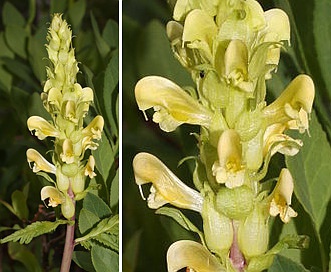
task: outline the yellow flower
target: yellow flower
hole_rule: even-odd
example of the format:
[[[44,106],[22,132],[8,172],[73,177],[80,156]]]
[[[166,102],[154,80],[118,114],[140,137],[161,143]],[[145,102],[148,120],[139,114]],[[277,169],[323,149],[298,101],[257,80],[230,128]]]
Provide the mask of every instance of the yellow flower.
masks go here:
[[[241,186],[244,182],[245,174],[245,170],[242,164],[242,148],[239,135],[235,130],[230,129],[223,132],[219,140],[217,149],[218,155],[219,160],[214,163],[212,167],[213,174],[216,178],[216,182],[224,184],[225,183],[226,187],[231,188]]]
[[[47,199],[49,199],[47,207],[48,206],[55,207],[59,205],[60,204],[64,203],[65,199],[64,195],[56,188],[52,186],[46,186],[42,188],[41,193],[41,200],[44,201]]]
[[[144,111],[150,108],[154,107],[155,112],[153,117],[153,121],[159,124],[161,129],[167,132],[175,130],[180,125],[184,123],[200,125],[207,127],[210,125],[212,117],[212,113],[206,108],[177,85],[168,79],[156,76],[149,76],[142,79],[136,84],[135,91],[135,95],[138,106],[140,110]]]
[[[28,118],[27,123],[28,129],[31,131],[35,131],[35,135],[39,138],[38,139],[42,140],[49,136],[52,137],[59,137],[60,135],[60,133],[56,128],[43,118],[39,116],[30,116],[32,117]]]
[[[82,142],[82,146],[84,150],[89,149],[94,150],[98,147],[98,143],[97,143],[92,140],[100,140],[102,136],[102,133],[104,124],[104,120],[102,116],[98,115],[91,121],[89,125],[82,130],[83,139]]]
[[[288,169],[283,168],[280,174],[279,179],[271,195],[271,198],[269,212],[271,216],[276,216],[279,214],[281,219],[284,223],[288,223],[292,217],[296,217],[297,213],[290,207],[291,203],[291,199],[293,191],[294,186],[292,177]]]
[[[188,267],[188,268],[198,272],[226,272],[227,270],[220,263],[217,258],[213,255],[204,247],[200,244],[196,242],[188,240],[181,240],[172,244],[169,248],[167,252],[167,264],[169,272],[176,272],[184,268]]]
[[[266,107],[263,112],[268,124],[280,123],[284,123],[288,124],[290,128],[298,129],[301,133],[308,129],[308,114],[311,113],[315,92],[314,84],[312,80],[309,76],[303,74],[298,76],[292,81],[278,98],[271,104]]]
[[[27,150],[26,154],[29,165],[31,166],[31,163],[33,163],[33,167],[32,168],[35,173],[40,171],[44,171],[50,173],[56,174],[56,167],[52,164],[47,161],[39,152],[31,148]]]
[[[149,183],[152,183],[148,200],[148,206],[153,209],[156,209],[168,203],[181,208],[189,209],[200,212],[202,211],[203,198],[200,193],[192,189],[179,180],[159,159],[152,155],[147,153],[138,153],[133,160],[133,166],[136,184],[138,185],[142,193],[141,185]]]
[[[60,155],[61,160],[66,163],[69,164],[74,162],[75,161],[75,157],[74,154],[72,141],[69,139],[65,139],[62,145],[62,153]]]
[[[85,169],[85,173],[84,171],[85,176],[89,176],[91,179],[96,176],[96,173],[94,171],[95,164],[95,160],[93,156],[91,155],[90,155],[87,163]]]

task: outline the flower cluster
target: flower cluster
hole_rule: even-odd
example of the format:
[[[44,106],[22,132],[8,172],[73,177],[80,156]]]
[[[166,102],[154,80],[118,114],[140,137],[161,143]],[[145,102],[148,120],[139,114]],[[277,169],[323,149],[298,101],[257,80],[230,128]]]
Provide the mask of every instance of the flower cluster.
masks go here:
[[[203,222],[204,241],[200,244],[192,241],[177,241],[169,248],[167,258],[169,271],[177,271],[187,266],[194,271],[261,271],[270,267],[274,256],[280,249],[268,250],[269,227],[268,223],[270,216],[278,216],[285,223],[298,214],[291,208],[291,199],[294,187],[293,179],[288,169],[282,169],[276,185],[271,192],[262,189],[262,182],[267,172],[271,157],[277,152],[290,156],[296,155],[303,143],[286,135],[286,130],[296,130],[302,133],[306,131],[315,93],[313,81],[309,76],[302,74],[297,76],[274,102],[268,105],[265,100],[266,96],[266,82],[277,69],[281,49],[290,39],[290,26],[287,14],[278,8],[264,11],[258,2],[254,0],[209,1],[205,0],[195,1],[178,0],[174,8],[174,21],[167,23],[167,32],[174,54],[181,64],[189,71],[196,86],[196,95],[192,96],[182,88],[169,80],[158,76],[149,76],[142,79],[135,86],[135,96],[139,109],[143,111],[154,108],[153,121],[159,124],[160,128],[168,133],[184,123],[200,126],[199,145],[200,154],[196,159],[196,168],[193,179],[197,190],[188,187],[181,181],[156,157],[147,153],[140,153],[135,156],[133,166],[137,185],[152,183],[151,192],[147,201],[150,208],[156,209],[168,203],[180,208],[189,209],[200,212]]]
[[[84,195],[86,175],[92,178],[97,174],[94,173],[95,161],[94,157],[91,155],[87,158],[85,151],[89,149],[94,151],[98,146],[96,140],[100,140],[104,124],[103,116],[97,116],[84,128],[84,118],[89,110],[89,106],[93,101],[93,92],[91,88],[87,87],[83,88],[80,84],[76,82],[76,76],[79,70],[77,62],[74,55],[74,50],[71,45],[72,33],[67,23],[60,14],[54,14],[53,19],[49,28],[47,39],[49,43],[46,45],[50,62],[50,66],[47,70],[47,77],[41,97],[44,106],[50,115],[50,120],[46,120],[39,116],[31,116],[27,121],[28,128],[32,132],[41,140],[50,137],[54,137],[54,151],[52,151],[52,163],[48,162],[40,153],[33,149],[28,149],[26,153],[28,162],[32,166],[33,172],[37,172],[42,171],[46,173],[50,173],[56,175],[56,182],[50,177],[47,178],[53,181],[54,185],[43,187],[41,191],[41,198],[43,201],[48,199],[48,206],[55,207],[60,204],[63,216],[70,220],[74,215],[75,211],[75,200],[81,199]]]

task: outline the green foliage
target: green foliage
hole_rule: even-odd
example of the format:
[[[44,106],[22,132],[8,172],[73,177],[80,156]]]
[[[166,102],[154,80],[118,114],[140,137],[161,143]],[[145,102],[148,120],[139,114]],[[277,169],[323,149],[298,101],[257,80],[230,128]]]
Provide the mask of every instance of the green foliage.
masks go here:
[[[19,230],[16,231],[10,235],[0,240],[2,244],[3,243],[6,243],[11,241],[14,242],[18,242],[22,244],[26,244],[30,243],[32,239],[43,234],[51,232],[55,230],[59,225],[64,224],[73,224],[68,222],[67,220],[58,220],[54,222],[46,221],[41,221],[35,222],[27,226],[26,228]]]
[[[103,220],[118,220],[119,193],[118,170],[119,134],[118,113],[119,98],[118,91],[118,67],[119,63],[118,48],[119,44],[118,23],[118,2],[105,0],[94,2],[84,0],[62,1],[64,0],[39,1],[31,0],[27,1],[7,0],[0,3],[0,29],[0,128],[3,133],[0,142],[0,153],[2,157],[0,164],[0,219],[1,243],[7,243],[1,247],[1,255],[8,253],[10,257],[1,259],[4,271],[58,271],[63,250],[65,228],[57,226],[69,223],[61,219],[58,207],[47,209],[40,199],[40,188],[54,182],[54,176],[46,174],[36,175],[29,168],[25,153],[29,147],[35,148],[49,160],[50,156],[47,152],[52,149],[52,139],[41,143],[27,131],[26,121],[29,116],[36,115],[51,119],[43,106],[40,96],[46,77],[46,66],[50,65],[45,47],[47,30],[53,13],[61,13],[71,26],[74,35],[73,44],[81,72],[77,81],[83,86],[93,87],[95,101],[91,113],[85,118],[89,120],[98,114],[103,115],[105,120],[104,134],[98,152],[94,154],[97,158],[97,175],[89,184],[93,194],[87,193],[87,202],[77,205],[77,222],[84,231],[77,231],[75,237],[81,238],[88,235]],[[118,267],[118,225],[111,227],[90,238],[86,238],[86,242],[111,251],[113,261]],[[78,265],[85,268],[92,267],[90,271],[94,271],[90,252],[78,245],[74,257]],[[96,249],[93,257],[98,259],[98,254],[102,255],[104,251]],[[84,271],[76,266],[72,263],[74,271]],[[8,241],[17,241],[31,245],[22,245]],[[96,191],[92,188],[103,188]]]

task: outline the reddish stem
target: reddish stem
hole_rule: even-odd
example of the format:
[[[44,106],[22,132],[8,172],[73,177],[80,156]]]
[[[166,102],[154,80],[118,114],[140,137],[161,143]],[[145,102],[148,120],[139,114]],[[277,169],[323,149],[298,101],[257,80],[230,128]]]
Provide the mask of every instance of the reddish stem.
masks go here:
[[[237,224],[233,221],[232,220],[233,234],[233,241],[230,250],[230,259],[234,268],[239,272],[243,272],[246,264],[245,258],[240,250],[238,243],[238,239],[237,234],[238,228]]]

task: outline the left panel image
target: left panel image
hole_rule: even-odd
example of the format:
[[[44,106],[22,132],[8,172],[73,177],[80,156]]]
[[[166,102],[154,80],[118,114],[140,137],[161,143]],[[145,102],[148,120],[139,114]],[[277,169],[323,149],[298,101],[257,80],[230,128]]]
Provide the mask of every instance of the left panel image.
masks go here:
[[[119,86],[119,2],[114,0],[89,1],[85,0],[25,0],[9,0],[0,2],[0,129],[2,133],[0,140],[0,271],[119,271]]]

